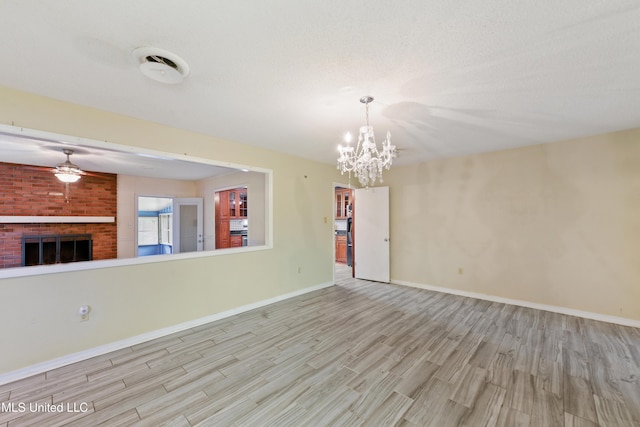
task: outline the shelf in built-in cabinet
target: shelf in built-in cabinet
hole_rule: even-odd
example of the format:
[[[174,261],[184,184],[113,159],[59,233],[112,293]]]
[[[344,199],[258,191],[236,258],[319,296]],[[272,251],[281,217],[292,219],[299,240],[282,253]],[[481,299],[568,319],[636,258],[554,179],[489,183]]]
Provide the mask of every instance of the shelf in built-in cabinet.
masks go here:
[[[111,216],[0,216],[0,223],[111,223],[115,222],[115,217]]]

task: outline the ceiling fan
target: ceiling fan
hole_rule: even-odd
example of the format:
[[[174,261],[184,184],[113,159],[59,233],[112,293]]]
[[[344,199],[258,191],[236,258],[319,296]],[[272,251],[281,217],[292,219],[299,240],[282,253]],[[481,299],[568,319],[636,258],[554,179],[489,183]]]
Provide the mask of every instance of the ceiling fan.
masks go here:
[[[67,156],[66,161],[57,165],[52,171],[59,180],[65,183],[73,183],[78,181],[84,173],[78,166],[70,162],[70,156],[74,151],[70,149],[63,149],[63,153]]]
[[[42,193],[43,195],[50,196],[64,196],[66,204],[70,202],[69,195],[70,188],[69,185],[76,182],[81,179],[82,176],[89,176],[101,178],[106,177],[101,174],[96,174],[89,172],[84,172],[81,168],[70,161],[70,156],[74,154],[74,150],[65,148],[61,150],[66,156],[66,160],[53,168],[40,166],[24,165],[25,168],[41,170],[53,173],[59,181],[65,184],[65,193],[47,191]],[[33,194],[39,194],[37,191]]]
[[[105,178],[105,174],[101,173],[95,173],[84,171],[81,168],[70,161],[70,155],[71,155],[77,152],[71,149],[63,148],[62,151],[66,156],[66,160],[54,167],[39,166],[24,164],[22,166],[29,169],[51,172],[62,182],[67,184],[76,182],[83,176],[89,176],[99,178]]]

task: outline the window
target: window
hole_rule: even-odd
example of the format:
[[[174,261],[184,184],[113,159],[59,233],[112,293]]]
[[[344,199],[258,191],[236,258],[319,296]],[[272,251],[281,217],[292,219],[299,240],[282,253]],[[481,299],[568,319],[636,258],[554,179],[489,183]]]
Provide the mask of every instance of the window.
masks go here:
[[[138,246],[157,245],[159,242],[159,234],[158,217],[138,217]]]
[[[159,217],[160,222],[159,241],[160,244],[168,245],[172,245],[173,238],[172,231],[172,214],[167,213],[165,214],[160,214]]]

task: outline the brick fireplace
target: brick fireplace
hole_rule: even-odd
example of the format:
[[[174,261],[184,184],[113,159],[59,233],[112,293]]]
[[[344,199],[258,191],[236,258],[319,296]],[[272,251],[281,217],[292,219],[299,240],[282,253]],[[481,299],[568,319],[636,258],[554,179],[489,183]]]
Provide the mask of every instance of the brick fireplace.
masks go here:
[[[0,216],[77,217],[94,216],[115,217],[117,210],[117,174],[93,173],[83,176],[78,182],[70,184],[68,189],[48,170],[18,164],[0,163]],[[60,222],[0,223],[0,268],[17,267],[22,265],[22,241],[24,236],[77,235],[91,235],[92,243],[92,260],[117,258],[117,226],[115,222],[99,223],[64,222],[64,217]]]

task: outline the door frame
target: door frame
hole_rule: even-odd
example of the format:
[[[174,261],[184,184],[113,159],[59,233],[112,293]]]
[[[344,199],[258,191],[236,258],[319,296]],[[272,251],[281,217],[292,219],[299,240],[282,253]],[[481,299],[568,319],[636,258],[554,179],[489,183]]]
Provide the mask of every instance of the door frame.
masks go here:
[[[180,209],[175,208],[181,204],[188,205],[197,205],[197,230],[198,238],[196,251],[190,251],[193,252],[202,252],[204,249],[204,199],[197,197],[189,197],[185,198],[181,197],[173,197],[173,243],[174,253],[182,253],[180,245]]]
[[[333,225],[335,221],[336,205],[335,191],[337,187],[352,189],[352,202],[353,206],[352,219],[356,208],[355,201],[355,193],[356,187],[350,184],[337,182],[333,181],[331,189],[331,203],[332,209],[331,218],[331,222]],[[335,224],[330,227],[332,239],[332,247],[331,251],[332,255],[332,271],[333,281],[335,284],[335,261],[336,257],[335,246]],[[352,233],[352,248],[353,252],[352,257],[352,277],[354,277],[355,267],[355,235]],[[352,231],[355,226],[355,221],[352,220]]]

